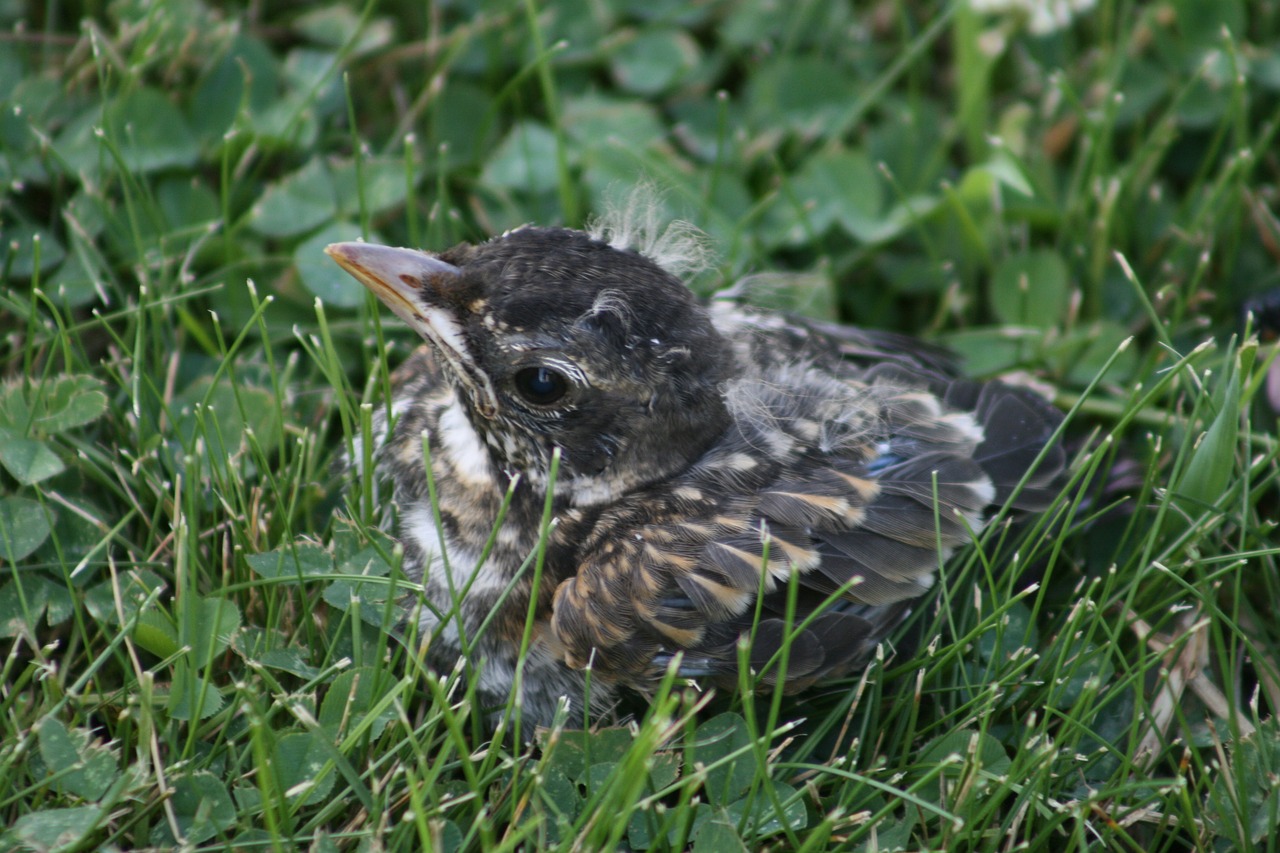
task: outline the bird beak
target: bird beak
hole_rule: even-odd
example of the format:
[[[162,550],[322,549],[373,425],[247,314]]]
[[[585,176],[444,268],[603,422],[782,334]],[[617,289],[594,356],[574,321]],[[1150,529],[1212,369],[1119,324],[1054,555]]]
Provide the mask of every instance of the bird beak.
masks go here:
[[[496,410],[496,396],[487,375],[481,370],[462,330],[459,316],[448,297],[450,288],[462,274],[459,268],[423,251],[405,248],[396,248],[360,242],[343,242],[328,245],[324,250],[335,262],[367,288],[408,325],[436,347],[458,376],[472,391],[477,408],[481,414],[491,418]]]
[[[335,262],[367,288],[395,313],[416,329],[424,322],[419,296],[424,290],[440,292],[446,289],[444,280],[461,275],[459,268],[423,251],[404,248],[396,248],[360,242],[331,243],[324,250]]]

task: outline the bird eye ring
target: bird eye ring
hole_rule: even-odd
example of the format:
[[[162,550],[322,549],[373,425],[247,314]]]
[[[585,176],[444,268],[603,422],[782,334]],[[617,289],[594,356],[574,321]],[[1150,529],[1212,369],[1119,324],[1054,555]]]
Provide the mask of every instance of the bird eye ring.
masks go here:
[[[527,367],[517,371],[514,376],[514,387],[518,394],[530,403],[543,406],[553,404],[565,396],[569,389],[569,381],[563,373],[544,366]]]

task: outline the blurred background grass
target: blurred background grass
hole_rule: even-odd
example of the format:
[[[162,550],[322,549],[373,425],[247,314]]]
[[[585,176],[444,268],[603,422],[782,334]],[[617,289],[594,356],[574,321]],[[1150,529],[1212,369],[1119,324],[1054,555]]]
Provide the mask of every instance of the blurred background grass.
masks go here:
[[[1280,389],[1267,340],[1280,324],[1276,130],[1280,117],[1280,4],[1258,0],[791,3],[675,0],[212,4],[199,2],[7,3],[0,7],[0,632],[3,845],[37,850],[189,845],[290,848],[881,849],[1274,849],[1280,809],[1275,711],[1280,699],[1274,424]],[[786,708],[725,700],[695,716],[698,696],[673,685],[633,732],[561,733],[535,748],[487,743],[461,679],[420,671],[414,638],[397,638],[396,545],[378,530],[373,485],[347,486],[331,463],[367,426],[393,366],[415,343],[319,251],[329,241],[358,238],[435,248],[527,223],[580,225],[643,179],[660,188],[667,212],[705,230],[717,262],[692,285],[705,294],[756,272],[754,298],[789,310],[922,335],[957,349],[976,376],[1021,374],[1050,386],[1071,417],[1080,491],[1032,531],[993,530],[950,574],[893,654],[859,681]],[[1249,305],[1271,320],[1260,343],[1245,336]]]

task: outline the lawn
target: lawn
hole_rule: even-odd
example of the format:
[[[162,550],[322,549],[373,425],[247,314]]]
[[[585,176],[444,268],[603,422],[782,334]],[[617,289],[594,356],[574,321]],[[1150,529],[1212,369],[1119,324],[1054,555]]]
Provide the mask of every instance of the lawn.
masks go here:
[[[483,850],[1278,850],[1280,841],[1280,546],[1276,532],[1280,303],[1280,6],[1270,0],[904,0],[861,3],[765,0],[388,0],[325,5],[201,2],[31,3],[0,1],[0,761],[0,849]],[[798,697],[713,695],[672,680],[627,725],[492,739],[463,672],[432,673],[421,662],[427,638],[402,627],[413,598],[373,483],[336,464],[369,430],[412,335],[321,253],[327,243],[358,238],[437,249],[527,223],[583,225],[643,180],[658,188],[664,215],[697,224],[714,256],[690,286],[706,295],[751,275],[753,300],[791,311],[918,335],[956,350],[969,373],[1037,384],[1066,412],[1072,483],[1044,517],[988,526],[861,677]]]

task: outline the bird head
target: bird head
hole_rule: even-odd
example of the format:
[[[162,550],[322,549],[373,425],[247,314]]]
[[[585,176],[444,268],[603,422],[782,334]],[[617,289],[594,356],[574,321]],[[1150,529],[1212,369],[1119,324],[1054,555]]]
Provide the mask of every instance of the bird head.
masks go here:
[[[544,483],[555,447],[561,450],[560,486],[577,505],[600,503],[685,468],[723,431],[729,419],[722,393],[733,363],[726,344],[686,285],[640,253],[613,247],[582,232],[567,229],[525,227],[478,245],[462,244],[438,253],[352,242],[330,245],[325,251],[435,348],[474,430],[484,442],[497,469],[521,473],[527,482]]]

